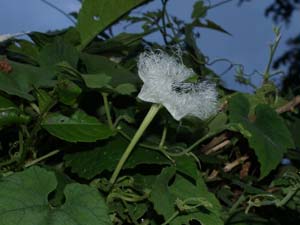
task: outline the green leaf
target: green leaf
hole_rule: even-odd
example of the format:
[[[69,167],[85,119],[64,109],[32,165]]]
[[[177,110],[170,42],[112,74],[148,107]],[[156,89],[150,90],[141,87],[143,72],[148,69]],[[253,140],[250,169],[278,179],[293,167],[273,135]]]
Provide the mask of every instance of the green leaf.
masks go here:
[[[91,45],[86,48],[85,52],[93,53],[97,53],[114,52],[126,53],[132,49],[132,50],[142,44],[142,40],[144,36],[148,35],[150,32],[144,32],[142,33],[121,33],[115,36],[104,41],[91,43]]]
[[[50,87],[54,86],[55,81],[54,83],[53,79],[55,75],[48,70],[44,68],[19,63],[8,60],[8,62],[12,67],[12,71],[7,74],[0,71],[0,90],[1,90],[11,95],[15,95],[28,100],[34,100],[33,96],[29,93],[33,88],[46,87]]]
[[[289,129],[291,133],[296,146],[299,147],[300,147],[300,139],[299,141],[300,134],[300,128],[299,130],[300,124],[300,119],[299,115],[295,115],[297,114],[294,115],[293,114],[287,124]]]
[[[176,163],[176,167],[177,171],[178,171],[196,180],[199,175],[199,171],[195,160],[193,157],[186,155],[182,155],[184,156],[176,157],[174,158]]]
[[[105,139],[113,135],[113,131],[111,130],[105,125],[101,123],[94,117],[88,115],[82,111],[78,110],[70,117],[65,116],[59,113],[49,113],[42,123],[42,127],[48,131],[51,134],[63,140],[71,142],[94,142],[98,140]]]
[[[260,177],[262,178],[266,176],[274,169],[275,169],[280,162],[284,154],[288,148],[293,148],[294,144],[290,133],[281,117],[270,107],[267,105],[260,104],[255,107],[255,115],[249,115],[251,107],[247,98],[240,94],[239,94],[230,99],[229,106],[229,116],[230,122],[236,124],[230,129],[240,131],[248,140],[251,148],[253,148],[261,165],[260,172]]]
[[[205,6],[203,1],[201,0],[202,1],[198,1],[194,4],[193,8],[192,17],[194,19],[198,19],[206,16],[207,11],[207,7]]]
[[[102,56],[93,55],[87,54],[81,54],[81,59],[85,65],[87,69],[88,74],[97,74],[101,75],[100,81],[99,81],[101,85],[101,79],[106,82],[108,81],[108,78],[104,77],[104,75],[111,77],[109,84],[112,88],[116,88],[118,86],[122,84],[130,84],[135,85],[137,84],[139,80],[138,76],[129,71],[118,64],[113,62],[107,58]],[[86,79],[87,79],[87,75],[82,77]],[[93,79],[97,79],[95,78],[90,78]]]
[[[70,28],[58,31],[48,32],[44,33],[38,32],[30,32],[28,35],[31,39],[38,47],[43,48],[45,45],[50,44],[57,40],[57,38],[59,38],[64,42],[68,43],[74,46],[76,46],[80,44],[80,35],[78,31],[74,27],[70,27]]]
[[[78,85],[71,81],[67,79],[60,79],[57,86],[57,91],[59,99],[59,101],[67,105],[69,105],[71,106],[75,104],[78,96],[81,94],[81,89]]]
[[[198,27],[211,29],[217,31],[227,34],[231,36],[231,34],[227,31],[224,29],[219,25],[212,21],[208,19],[205,19],[206,23],[204,23],[199,20],[195,20],[193,23],[193,25]]]
[[[84,74],[86,75],[82,75],[82,77],[87,87],[94,89],[100,89],[107,86],[111,80],[112,78],[109,76],[105,74]]]
[[[64,158],[66,165],[72,169],[72,172],[77,173],[81,177],[88,179],[90,179],[106,170],[108,171],[112,171],[114,170],[124,151],[129,143],[121,137],[117,135],[117,136],[109,140],[107,143],[92,150],[85,151],[71,154],[67,154]],[[142,148],[137,146],[129,157],[125,164],[123,168],[126,169],[133,168],[141,164],[158,164],[156,165],[170,164],[170,162],[164,157],[159,152]]]
[[[0,95],[0,110],[6,109],[9,108],[17,108],[17,107],[13,102],[6,98]]]
[[[276,223],[275,223],[274,219],[270,218],[266,219],[267,218],[263,218],[256,214],[250,213],[247,214],[242,211],[243,212],[240,212],[236,213],[229,218],[226,222],[226,225],[263,225],[278,224]]]
[[[169,181],[175,176],[176,172],[176,168],[172,167],[165,167],[161,172],[159,176],[158,176],[153,184],[151,194],[149,199],[153,204],[155,211],[159,214],[163,216],[166,221],[169,217],[171,217],[175,212],[175,203],[176,197],[169,192],[168,185]]]
[[[208,125],[210,133],[211,132],[216,132],[220,131],[220,132],[225,129],[226,129],[226,125],[228,118],[226,114],[227,113],[222,112],[220,113],[219,113],[213,118]]]
[[[196,182],[196,186],[182,176],[176,174],[176,169],[173,167],[168,167],[163,169],[160,175],[156,179],[152,187],[153,188],[150,197],[150,201],[152,202],[157,213],[163,216],[165,220],[166,220],[173,216],[176,211],[178,210],[176,206],[176,201],[181,200],[183,201],[192,198],[198,198],[203,202],[203,206],[199,207],[180,213],[174,219],[170,221],[169,225],[176,225],[189,224],[190,220],[195,220],[199,221],[203,225],[220,225],[224,222],[220,219],[221,209],[220,204],[213,194],[207,191],[206,185],[199,175]],[[169,185],[169,184],[175,175],[175,181]],[[210,207],[204,206],[206,205],[210,205]]]
[[[21,56],[23,61],[30,63],[38,65],[38,60],[39,52],[38,47],[33,43],[29,41],[25,40],[16,40],[14,43],[9,46],[7,50],[8,50],[10,54],[16,54],[20,57]]]
[[[5,126],[9,126],[15,124],[24,124],[29,122],[30,118],[29,116],[24,114],[13,102],[8,99],[5,98],[0,95],[0,129]]]
[[[31,225],[35,224],[42,225],[76,225],[80,224],[91,225],[107,225],[111,224],[106,205],[104,200],[99,194],[97,190],[88,186],[75,183],[73,184],[67,184],[64,192],[65,194],[66,200],[64,204],[58,207],[51,207],[48,201],[48,197],[49,193],[56,189],[57,183],[54,173],[38,167],[33,167],[21,172],[15,173],[8,177],[3,178],[0,182],[0,225],[14,225],[18,224],[27,225]]]
[[[39,109],[41,113],[46,111],[49,107],[54,101],[52,98],[45,90],[41,89],[36,89],[36,91],[35,92],[39,107]]]
[[[183,200],[191,198],[199,198],[203,202],[203,206],[202,206],[197,210],[193,210],[189,213],[184,214],[180,215],[174,219],[171,223],[173,225],[177,225],[188,224],[189,221],[193,220],[197,220],[203,225],[221,225],[225,223],[220,219],[221,215],[221,208],[220,204],[214,194],[207,191],[206,185],[200,176],[198,177],[196,186],[193,185],[187,180],[182,176],[177,175],[174,184],[170,187],[170,191],[174,196],[175,194],[177,199]],[[206,203],[210,205],[210,207],[205,207]]]
[[[134,85],[127,83],[123,84],[121,84],[117,86],[114,90],[118,93],[122,95],[129,95],[137,91],[136,87]]]
[[[132,9],[147,0],[125,0],[127,1],[121,0],[84,0],[81,9],[79,13],[78,18],[77,28],[80,34],[81,38],[81,44],[79,47],[80,50],[84,49],[96,36],[111,24],[121,17],[123,15],[127,13]]]
[[[72,45],[70,43],[64,42],[62,38],[56,38],[53,42],[44,46],[40,52],[39,57],[39,62],[42,67],[50,68],[54,68],[56,64],[65,61],[73,67],[77,67],[77,63],[79,58],[79,54],[76,48]]]

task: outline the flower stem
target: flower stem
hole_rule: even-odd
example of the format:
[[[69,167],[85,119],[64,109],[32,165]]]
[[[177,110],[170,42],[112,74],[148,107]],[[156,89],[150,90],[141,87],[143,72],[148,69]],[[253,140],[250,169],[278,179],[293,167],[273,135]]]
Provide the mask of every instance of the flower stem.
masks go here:
[[[109,107],[108,98],[107,99],[108,94],[103,92],[100,94],[102,95],[104,104],[105,112],[107,119],[108,124],[110,128],[111,129],[115,128],[114,127],[111,116]]]
[[[115,169],[111,178],[110,179],[110,183],[113,184],[114,184],[121,170],[127,159],[131,153],[137,143],[143,134],[144,132],[151,122],[161,107],[161,105],[155,104],[153,104],[149,110],[143,121],[138,129],[135,134],[131,141],[127,147],[118,163],[117,167]]]

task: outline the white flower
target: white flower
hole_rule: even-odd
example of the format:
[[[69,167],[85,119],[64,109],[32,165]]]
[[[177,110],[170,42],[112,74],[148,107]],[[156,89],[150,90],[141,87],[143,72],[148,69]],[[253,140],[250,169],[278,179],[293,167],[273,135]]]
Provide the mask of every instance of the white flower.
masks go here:
[[[218,96],[215,85],[207,81],[192,83],[186,80],[195,74],[192,69],[188,69],[180,62],[180,58],[172,57],[161,51],[153,52],[151,51],[142,53],[139,57],[138,64],[138,73],[144,84],[138,96],[142,100],[154,103],[159,103],[165,106],[172,116],[177,120],[189,115],[195,116],[201,119],[205,119],[217,112],[217,96]]]

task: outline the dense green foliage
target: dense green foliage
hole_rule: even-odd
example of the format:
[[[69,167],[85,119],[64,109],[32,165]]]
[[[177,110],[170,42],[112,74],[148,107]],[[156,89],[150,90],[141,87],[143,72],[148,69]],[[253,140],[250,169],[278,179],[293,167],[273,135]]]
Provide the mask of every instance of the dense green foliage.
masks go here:
[[[138,17],[128,13],[143,4],[147,4],[148,0],[84,0],[82,8],[76,17],[78,21],[77,26],[61,31],[45,33],[33,32],[29,34],[31,41],[12,38],[0,43],[0,225],[44,225],[83,224],[87,225],[126,224],[171,224],[234,225],[297,224],[300,219],[300,176],[298,171],[300,164],[299,139],[299,96],[282,97],[271,79],[278,71],[272,72],[271,68],[273,56],[280,39],[280,29],[274,29],[275,40],[270,49],[270,60],[266,59],[266,69],[262,74],[262,86],[255,87],[240,65],[237,69],[236,81],[251,86],[256,90],[251,94],[239,93],[225,88],[219,77],[209,66],[207,59],[196,45],[198,28],[212,29],[225,35],[231,34],[219,25],[205,18],[208,10],[213,10],[213,6],[208,6],[202,1],[197,1],[191,14],[192,22],[188,23],[169,15],[167,9],[168,0],[163,0],[161,10],[143,13]],[[219,99],[219,112],[204,121],[194,117],[186,117],[177,122],[164,107],[156,109],[153,120],[147,129],[139,128],[141,123],[146,127],[144,117],[150,121],[152,105],[136,98],[143,83],[138,76],[137,61],[139,54],[148,49],[161,49],[171,55],[180,48],[183,63],[194,70],[198,79],[217,83]],[[118,21],[141,25],[143,32],[112,35],[110,29]],[[137,145],[120,166],[120,160],[130,142],[137,141]],[[163,44],[146,41],[146,36],[155,32],[162,35]]]

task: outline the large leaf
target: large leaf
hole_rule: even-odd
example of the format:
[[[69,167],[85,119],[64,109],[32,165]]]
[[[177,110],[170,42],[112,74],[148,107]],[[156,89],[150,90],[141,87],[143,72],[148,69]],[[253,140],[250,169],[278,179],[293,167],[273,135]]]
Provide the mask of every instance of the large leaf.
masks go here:
[[[59,113],[49,113],[42,123],[42,127],[48,131],[52,135],[64,140],[71,142],[92,142],[110,137],[113,133],[113,131],[105,125],[103,124],[94,117],[88,115],[82,111],[78,110],[70,117],[65,116]]]
[[[284,154],[288,148],[293,148],[294,144],[290,133],[283,120],[270,106],[262,104],[257,105],[255,109],[255,115],[249,115],[251,107],[249,101],[242,94],[238,94],[231,99],[229,103],[229,118],[231,123],[238,125],[231,128],[240,132],[248,139],[250,145],[254,150],[261,165],[260,172],[260,177],[262,178],[269,174],[280,162]]]
[[[205,184],[199,175],[197,179],[196,186],[182,176],[176,174],[176,169],[173,167],[169,167],[162,170],[161,174],[157,177],[152,187],[153,187],[150,197],[150,201],[152,201],[155,209],[157,213],[163,216],[165,220],[166,220],[173,216],[177,209],[176,205],[176,201],[181,200],[183,201],[192,198],[197,198],[202,200],[204,204],[203,205],[192,210],[181,213],[168,223],[172,225],[176,225],[189,224],[190,220],[195,220],[199,221],[203,225],[219,225],[224,224],[220,218],[220,205],[218,201],[212,193],[208,192]],[[175,181],[170,185],[169,184],[175,175]],[[205,204],[209,204],[211,206],[206,208]]]
[[[70,154],[69,154],[64,157],[67,166],[71,167],[73,173],[77,173],[81,177],[88,179],[90,179],[99,174],[105,170],[109,171],[113,171],[117,165],[117,164],[126,148],[129,143],[120,136],[116,136],[115,138],[111,139],[107,143],[92,150]],[[156,151],[145,149],[140,147],[136,147],[126,162],[123,168],[133,168],[141,164],[170,164],[170,161],[163,157],[162,154]]]
[[[113,62],[105,57],[101,56],[86,54],[82,54],[80,58],[81,58],[86,67],[89,74],[93,74],[91,78],[89,79],[94,79],[95,83],[91,88],[92,88],[97,85],[95,82],[100,82],[100,86],[101,85],[108,83],[111,87],[115,88],[122,84],[126,84],[129,83],[134,85],[135,84],[139,81],[138,77],[134,74],[128,70],[124,68],[118,64]],[[85,75],[83,80],[88,80],[90,75]],[[96,76],[98,75],[101,77],[97,80]],[[111,77],[110,81],[106,76]],[[91,83],[90,81],[87,85]]]
[[[72,67],[76,67],[79,58],[79,54],[76,48],[69,43],[64,41],[62,38],[56,38],[53,42],[45,45],[40,52],[39,57],[39,62],[42,67],[50,68],[54,68],[56,64],[61,62],[64,61],[68,62]]]
[[[94,42],[88,47],[87,47],[85,51],[93,54],[97,53],[114,52],[118,52],[118,54],[122,53],[126,53],[132,49],[134,49],[140,45],[141,45],[143,37],[150,33],[151,32],[145,32],[143,33],[121,33],[111,38],[104,41],[98,42]]]
[[[16,95],[22,98],[29,100],[34,100],[33,96],[29,93],[34,87],[38,88],[39,87],[50,87],[54,85],[53,79],[55,75],[48,70],[44,68],[23,64],[7,60],[12,67],[12,71],[8,74],[0,71],[0,90],[1,90],[11,95]]]
[[[23,61],[34,64],[39,64],[37,63],[38,61],[39,51],[37,46],[33,43],[29,41],[25,40],[17,40],[11,44],[8,48],[7,51],[8,49],[9,54],[13,54],[11,53],[18,55]]]
[[[179,157],[174,157],[176,163],[176,167],[177,171],[182,173],[195,179],[196,181],[199,175],[198,172],[198,167],[195,160],[192,156],[184,155]]]
[[[67,105],[73,105],[76,103],[77,97],[81,94],[82,90],[81,89],[78,85],[71,81],[67,79],[60,79],[57,86],[57,92],[60,103],[61,102]]]
[[[87,54],[82,54],[81,58],[85,65],[89,74],[82,74],[81,76],[88,87],[94,89],[101,89],[101,91],[111,93],[117,93],[123,95],[129,95],[136,91],[136,85],[139,79],[136,75],[114,62],[113,62],[105,57]]]
[[[85,185],[77,184],[67,184],[64,192],[65,194],[66,200],[64,204],[58,207],[53,207],[49,204],[48,199],[49,193],[56,189],[57,183],[54,173],[38,167],[33,167],[22,172],[16,173],[10,176],[0,180],[0,225],[14,225],[18,224],[27,225],[76,225],[80,224],[91,225],[107,225],[111,224],[107,209],[104,200],[94,188]]]
[[[84,0],[82,7],[79,13],[78,20],[77,28],[81,36],[81,42],[80,49],[84,49],[87,44],[92,40],[102,31],[107,27],[114,22],[123,15],[128,12],[135,7],[147,0],[125,0],[127,1],[121,0]]]

